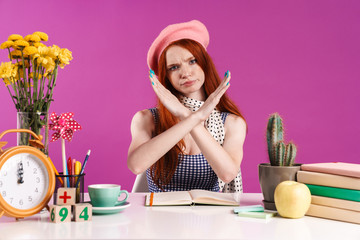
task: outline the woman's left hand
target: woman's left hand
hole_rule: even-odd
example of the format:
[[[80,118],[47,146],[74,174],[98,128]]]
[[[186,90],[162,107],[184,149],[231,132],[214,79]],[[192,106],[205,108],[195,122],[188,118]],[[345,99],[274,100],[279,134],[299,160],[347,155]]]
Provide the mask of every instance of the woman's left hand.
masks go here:
[[[185,118],[191,114],[190,110],[188,109],[182,104],[181,103],[176,96],[175,96],[167,89],[161,84],[153,72],[152,73],[150,69],[150,73],[149,77],[154,91],[163,105],[168,109],[168,111],[181,120]]]

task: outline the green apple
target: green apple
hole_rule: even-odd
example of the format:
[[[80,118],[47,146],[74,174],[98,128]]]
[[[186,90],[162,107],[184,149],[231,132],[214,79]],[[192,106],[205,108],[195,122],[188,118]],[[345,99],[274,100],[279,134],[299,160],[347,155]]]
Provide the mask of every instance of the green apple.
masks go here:
[[[277,185],[274,194],[274,199],[276,207],[278,212],[282,217],[291,218],[300,218],[304,216],[310,206],[311,200],[311,194],[309,188],[305,184],[293,181],[284,181]]]

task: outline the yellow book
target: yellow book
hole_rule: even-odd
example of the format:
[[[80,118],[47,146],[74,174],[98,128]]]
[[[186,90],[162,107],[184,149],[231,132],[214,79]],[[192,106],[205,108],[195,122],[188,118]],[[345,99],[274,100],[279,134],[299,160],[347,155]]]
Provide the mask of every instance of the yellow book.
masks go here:
[[[169,192],[149,193],[146,195],[145,206],[164,206],[187,205],[202,204],[209,205],[217,205],[238,206],[240,202],[236,200],[237,193],[223,193],[215,192],[204,190],[192,190],[190,191],[181,191]]]
[[[360,224],[360,213],[359,211],[355,211],[337,208],[312,204],[311,204],[309,209],[306,214],[308,216],[318,217],[323,218],[341,221]]]

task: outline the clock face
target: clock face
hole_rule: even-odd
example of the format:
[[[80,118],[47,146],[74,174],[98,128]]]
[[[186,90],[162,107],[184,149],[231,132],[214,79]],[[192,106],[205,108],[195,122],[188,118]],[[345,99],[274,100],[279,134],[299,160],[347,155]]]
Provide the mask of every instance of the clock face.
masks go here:
[[[17,209],[24,210],[33,208],[41,203],[41,201],[45,198],[49,185],[49,175],[43,162],[37,157],[28,153],[19,153],[9,158],[0,169],[0,193],[4,200],[11,206]]]

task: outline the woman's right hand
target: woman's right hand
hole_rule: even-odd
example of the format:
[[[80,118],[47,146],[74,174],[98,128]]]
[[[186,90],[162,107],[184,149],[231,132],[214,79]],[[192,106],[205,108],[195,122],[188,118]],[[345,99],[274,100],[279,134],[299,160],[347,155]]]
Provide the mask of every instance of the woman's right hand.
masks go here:
[[[161,84],[155,75],[155,73],[150,70],[149,78],[150,78],[153,89],[156,94],[161,102],[167,109],[170,112],[176,117],[180,119],[181,120],[185,118],[191,114],[191,111],[187,108],[180,102],[176,96],[175,96],[167,89]]]
[[[200,119],[201,121],[205,121],[209,116],[214,109],[215,109],[221,98],[229,87],[230,87],[230,83],[229,82],[231,78],[231,74],[228,70],[227,73],[222,81],[216,90],[212,93],[209,96],[204,103],[196,113],[199,114]]]

